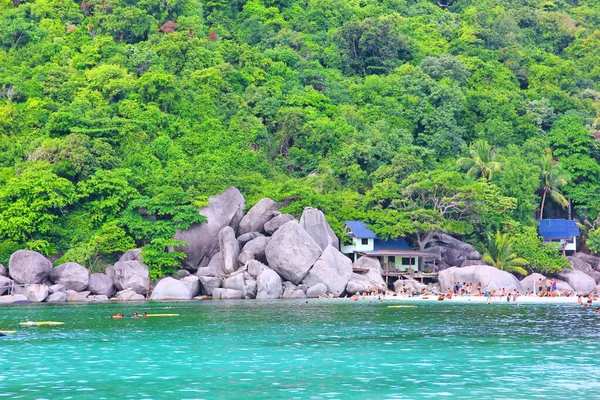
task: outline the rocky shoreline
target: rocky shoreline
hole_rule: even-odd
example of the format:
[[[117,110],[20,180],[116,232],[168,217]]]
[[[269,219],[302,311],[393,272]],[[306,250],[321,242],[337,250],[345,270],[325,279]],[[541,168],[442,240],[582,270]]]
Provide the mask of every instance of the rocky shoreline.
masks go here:
[[[281,213],[276,202],[268,198],[262,199],[244,214],[245,200],[238,189],[231,187],[221,194],[210,198],[208,206],[198,210],[208,221],[177,233],[175,239],[187,241],[188,245],[175,249],[186,254],[182,269],[175,276],[163,278],[153,284],[150,279],[148,266],[144,264],[139,249],[126,251],[114,265],[109,265],[103,273],[92,273],[82,265],[70,262],[53,267],[49,260],[35,251],[19,250],[11,255],[8,270],[0,265],[0,304],[27,302],[40,303],[165,300],[315,298],[329,293],[349,296],[375,287],[381,290],[385,285],[379,260],[363,256],[354,262],[339,251],[339,241],[320,210],[307,207],[299,220],[289,214]],[[442,233],[431,234],[431,243],[424,251],[437,254],[447,268],[439,273],[439,283],[425,285],[414,279],[397,280],[389,290],[398,293],[423,290],[445,292],[456,282],[481,283],[487,290],[514,289],[521,293],[533,290],[534,283],[544,276],[533,274],[520,281],[514,275],[483,264],[474,247]],[[582,293],[600,292],[600,258],[584,255],[569,258],[574,270],[559,274],[558,289]]]

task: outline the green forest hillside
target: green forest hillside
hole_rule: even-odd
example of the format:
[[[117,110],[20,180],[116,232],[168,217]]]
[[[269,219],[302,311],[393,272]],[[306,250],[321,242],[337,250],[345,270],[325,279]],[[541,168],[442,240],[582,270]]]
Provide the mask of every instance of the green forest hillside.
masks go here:
[[[383,238],[409,234],[419,246],[422,233],[434,228],[450,231],[479,246],[498,230],[509,235],[518,254],[530,261],[527,270],[555,271],[565,265],[557,250],[542,247],[534,226],[543,204],[543,217],[567,217],[569,212],[582,223],[583,246],[600,253],[600,119],[600,1],[379,0],[140,0],[0,0],[0,261],[6,261],[11,252],[22,247],[90,266],[112,261],[118,253],[140,245],[155,277],[175,269],[182,254],[166,252],[175,230],[202,221],[196,210],[211,196],[234,184],[244,193],[250,206],[264,195],[286,204],[285,210],[297,214],[308,204],[322,209],[338,231],[344,219],[367,219]]]

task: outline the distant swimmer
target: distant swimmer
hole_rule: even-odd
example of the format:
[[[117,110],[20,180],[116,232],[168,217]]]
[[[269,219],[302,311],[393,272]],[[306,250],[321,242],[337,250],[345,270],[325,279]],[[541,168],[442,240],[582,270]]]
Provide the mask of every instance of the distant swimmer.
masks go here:
[[[596,313],[600,313],[600,307],[595,310]]]
[[[139,313],[138,312],[134,312],[133,317],[134,318],[138,318],[139,317]]]
[[[109,318],[111,318],[117,319],[124,318],[123,314],[119,313],[113,315]]]
[[[143,318],[148,318],[148,316],[147,312],[144,312],[142,315]]]

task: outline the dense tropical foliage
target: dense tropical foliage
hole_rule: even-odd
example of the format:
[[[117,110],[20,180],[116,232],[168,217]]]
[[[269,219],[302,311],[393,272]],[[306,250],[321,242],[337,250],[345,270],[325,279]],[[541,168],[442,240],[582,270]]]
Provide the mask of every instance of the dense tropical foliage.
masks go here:
[[[445,229],[483,247],[488,235],[500,230],[522,237],[515,245],[525,252],[545,252],[535,231],[535,216],[566,217],[565,200],[570,200],[572,215],[580,220],[597,220],[600,207],[600,136],[597,131],[600,106],[600,5],[595,1],[493,1],[339,0],[83,0],[0,0],[0,262],[17,248],[29,248],[66,260],[98,265],[133,245],[141,246],[155,276],[175,268],[182,254],[166,253],[175,231],[202,220],[195,210],[211,195],[235,184],[251,203],[266,195],[284,203],[288,212],[299,213],[306,204],[323,208],[336,230],[344,219],[361,218],[370,221],[381,236],[412,235],[418,246],[429,229]],[[557,254],[523,254],[532,270],[553,269],[564,261]],[[598,229],[589,232],[590,248],[598,250]]]

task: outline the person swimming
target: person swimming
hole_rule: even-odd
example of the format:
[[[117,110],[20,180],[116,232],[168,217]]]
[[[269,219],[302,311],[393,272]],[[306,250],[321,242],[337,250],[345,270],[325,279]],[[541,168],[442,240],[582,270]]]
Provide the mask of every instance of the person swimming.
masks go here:
[[[147,312],[145,312],[142,314],[142,318],[148,318],[148,316]]]
[[[109,318],[111,318],[117,319],[124,318],[123,314],[122,313],[118,313],[113,315]]]

